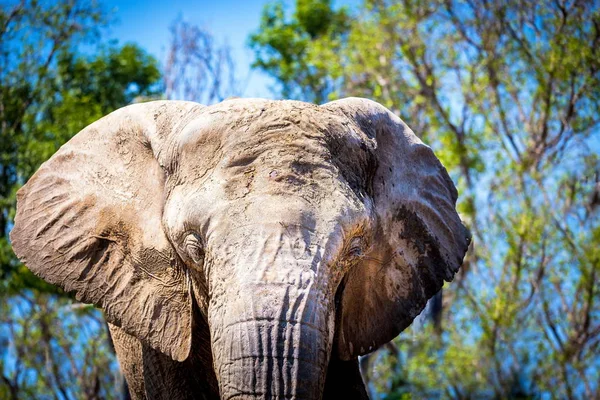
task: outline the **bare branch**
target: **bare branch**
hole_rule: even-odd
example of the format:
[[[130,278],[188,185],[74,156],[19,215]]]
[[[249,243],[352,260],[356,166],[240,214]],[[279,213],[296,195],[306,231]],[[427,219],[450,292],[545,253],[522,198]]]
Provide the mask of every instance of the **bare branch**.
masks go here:
[[[219,46],[212,34],[207,30],[178,19],[171,25],[171,40],[164,73],[165,91],[167,99],[176,99],[196,101],[205,104],[210,104],[221,101],[229,97],[241,95],[240,82],[236,77],[236,68],[230,47],[225,44]]]

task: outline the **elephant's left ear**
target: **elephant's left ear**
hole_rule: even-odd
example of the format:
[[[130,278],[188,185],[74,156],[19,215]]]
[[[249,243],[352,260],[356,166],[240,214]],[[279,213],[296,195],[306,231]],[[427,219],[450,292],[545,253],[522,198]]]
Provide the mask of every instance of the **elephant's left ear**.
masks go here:
[[[440,290],[445,280],[450,281],[461,265],[470,241],[470,233],[463,225],[455,209],[458,192],[447,172],[428,146],[424,145],[402,121],[383,106],[367,99],[349,98],[325,104],[323,107],[348,118],[373,143],[377,166],[372,183],[373,200],[377,221],[377,233],[370,253],[347,276],[338,316],[339,322],[337,348],[340,358],[349,359],[369,352],[392,339],[405,329],[424,308],[428,300]]]
[[[74,292],[78,300],[97,305],[104,310],[107,320],[152,347],[180,361],[187,358],[191,345],[191,296],[189,279],[162,227],[165,174],[160,164],[168,138],[179,123],[202,106],[194,103],[162,101],[129,106],[116,111],[89,126],[75,136],[41,167],[18,193],[15,226],[11,233],[12,246],[16,254],[36,275],[68,292]]]

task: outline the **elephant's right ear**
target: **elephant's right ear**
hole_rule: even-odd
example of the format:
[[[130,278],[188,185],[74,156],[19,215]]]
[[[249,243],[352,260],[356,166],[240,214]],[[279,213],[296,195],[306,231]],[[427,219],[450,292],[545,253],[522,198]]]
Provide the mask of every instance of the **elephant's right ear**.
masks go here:
[[[444,281],[451,281],[462,262],[470,242],[471,235],[456,211],[457,191],[446,170],[429,147],[422,143],[412,131],[396,116],[380,104],[367,99],[349,98],[328,103],[323,107],[345,117],[361,131],[372,147],[377,167],[373,172],[371,189],[376,227],[376,232],[370,251],[359,264],[349,272],[339,307],[338,353],[341,360],[348,360],[372,351],[392,339],[408,326],[424,308],[428,300],[442,288]]]
[[[104,310],[107,320],[156,349],[180,361],[187,359],[191,344],[191,298],[189,277],[165,234],[161,223],[164,192],[165,175],[159,163],[169,135],[202,106],[196,103],[167,101],[160,101],[129,106],[116,111],[85,128],[59,150],[51,159],[44,163],[17,195],[17,213],[11,239],[14,252],[36,275],[68,292],[74,292],[78,300],[97,305]]]

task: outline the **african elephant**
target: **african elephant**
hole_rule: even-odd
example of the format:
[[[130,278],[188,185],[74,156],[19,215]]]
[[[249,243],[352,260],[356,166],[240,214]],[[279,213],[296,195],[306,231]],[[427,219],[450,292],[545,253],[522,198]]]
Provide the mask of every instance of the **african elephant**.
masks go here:
[[[366,398],[356,359],[387,342],[408,326],[445,282],[452,279],[463,259],[471,237],[455,210],[457,192],[447,172],[435,156],[398,117],[379,104],[365,99],[349,98],[318,106],[300,102],[237,98],[207,107],[192,102],[160,101],[132,105],[116,111],[85,128],[48,160],[18,193],[17,213],[11,239],[16,254],[37,275],[103,310],[111,328],[116,350],[134,398],[267,398],[318,399],[324,397]]]

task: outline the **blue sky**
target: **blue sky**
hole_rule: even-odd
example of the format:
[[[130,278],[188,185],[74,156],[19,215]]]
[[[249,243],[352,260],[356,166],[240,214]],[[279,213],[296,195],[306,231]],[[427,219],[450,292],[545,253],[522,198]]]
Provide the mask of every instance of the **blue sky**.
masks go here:
[[[189,22],[206,28],[213,33],[220,43],[226,42],[231,46],[233,55],[242,77],[246,76],[249,72],[249,67],[252,61],[252,55],[246,44],[248,35],[259,27],[262,8],[269,1],[261,0],[248,0],[244,1],[226,0],[209,1],[159,0],[140,1],[136,0],[121,1],[115,0],[105,0],[101,3],[113,11],[117,22],[110,28],[110,37],[117,39],[122,43],[127,42],[135,42],[151,53],[162,63],[166,56],[170,33],[169,28],[172,22],[179,16]],[[246,97],[273,97],[268,88],[273,82],[259,71],[254,71],[244,95]]]
[[[118,39],[120,43],[135,42],[151,53],[162,63],[166,56],[169,39],[169,26],[179,15],[186,21],[206,28],[213,33],[220,43],[229,43],[241,78],[245,78],[250,72],[249,68],[253,58],[250,49],[246,46],[248,35],[259,27],[261,11],[268,0],[218,0],[214,1],[154,0],[141,1],[137,0],[120,1],[116,0],[100,0],[106,7],[113,10],[116,20],[109,32],[111,38]],[[270,78],[258,71],[253,71],[243,97],[274,97],[269,88],[274,84]],[[357,0],[333,1],[334,6],[356,4]],[[287,4],[291,5],[295,1],[287,0]]]

